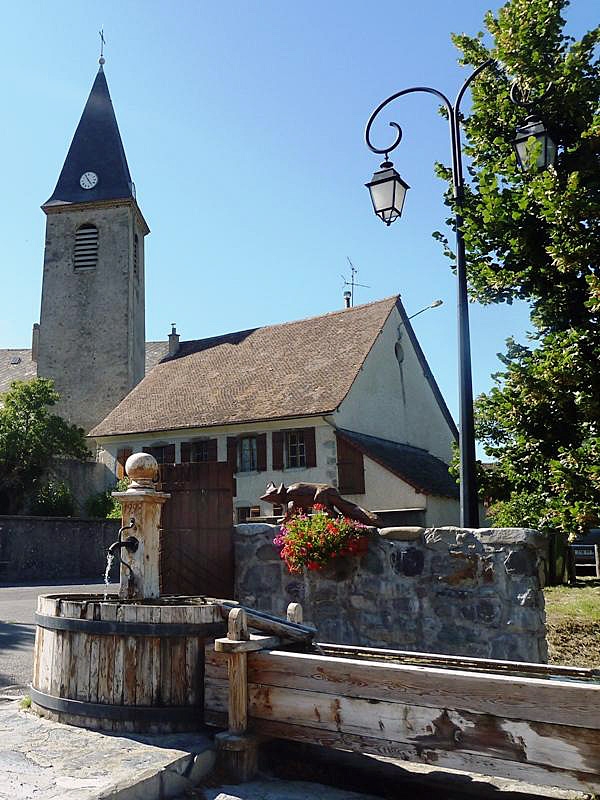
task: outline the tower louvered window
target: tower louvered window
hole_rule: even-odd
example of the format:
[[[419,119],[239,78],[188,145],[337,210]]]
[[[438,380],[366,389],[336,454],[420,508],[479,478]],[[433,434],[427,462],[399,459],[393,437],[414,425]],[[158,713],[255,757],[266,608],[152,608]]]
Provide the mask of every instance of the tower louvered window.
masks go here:
[[[98,250],[98,230],[94,225],[88,224],[84,224],[77,229],[75,238],[74,259],[74,269],[92,269],[97,266]]]
[[[134,237],[133,248],[133,271],[135,276],[139,275],[138,274],[138,257],[139,241],[137,232]]]

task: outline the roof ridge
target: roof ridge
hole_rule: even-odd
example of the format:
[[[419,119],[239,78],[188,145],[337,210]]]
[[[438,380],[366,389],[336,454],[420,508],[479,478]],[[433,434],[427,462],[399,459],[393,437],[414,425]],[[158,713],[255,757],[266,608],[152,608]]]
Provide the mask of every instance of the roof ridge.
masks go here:
[[[280,328],[301,323],[328,318],[336,315],[346,314],[380,304],[383,304],[387,302],[395,304],[402,295],[396,294],[374,301],[356,306],[346,309],[346,308],[289,321],[264,325],[259,325],[234,331],[230,331],[201,338],[180,340],[180,345],[187,343],[207,341],[228,336],[233,336],[267,329]],[[146,342],[147,344],[152,343],[166,342],[168,340],[158,340],[154,342]]]

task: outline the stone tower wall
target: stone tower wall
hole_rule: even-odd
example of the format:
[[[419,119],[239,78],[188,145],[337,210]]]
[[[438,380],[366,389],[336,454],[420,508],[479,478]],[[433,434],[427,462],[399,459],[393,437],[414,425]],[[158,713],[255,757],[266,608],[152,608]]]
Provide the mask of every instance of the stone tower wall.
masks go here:
[[[57,413],[88,431],[106,416],[143,376],[145,331],[144,314],[144,225],[134,202],[47,210],[47,221],[39,339],[38,376],[53,378],[61,399]],[[98,227],[98,259],[96,269],[74,270],[74,246],[76,229],[86,222]],[[138,273],[134,275],[134,233],[138,235]]]

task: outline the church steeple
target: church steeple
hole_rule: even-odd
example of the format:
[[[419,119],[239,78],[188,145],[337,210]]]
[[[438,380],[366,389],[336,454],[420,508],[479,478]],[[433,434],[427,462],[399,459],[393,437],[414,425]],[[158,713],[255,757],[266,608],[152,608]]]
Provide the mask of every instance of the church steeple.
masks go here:
[[[38,353],[38,376],[52,378],[60,397],[57,413],[88,431],[98,424],[143,377],[145,360],[144,259],[144,239],[149,230],[137,202],[103,69],[101,56],[100,67],[70,147],[56,187],[51,197],[42,207],[47,218]]]
[[[102,66],[103,58],[68,153],[54,192],[44,206],[134,198],[134,190],[106,79]]]

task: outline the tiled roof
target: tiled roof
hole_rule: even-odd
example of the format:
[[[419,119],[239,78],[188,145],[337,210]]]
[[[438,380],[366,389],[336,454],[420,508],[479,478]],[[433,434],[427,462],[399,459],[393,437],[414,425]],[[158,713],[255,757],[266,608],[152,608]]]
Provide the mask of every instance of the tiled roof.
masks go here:
[[[11,382],[15,380],[29,380],[37,376],[37,364],[31,360],[31,349],[0,349],[0,395],[9,390]]]
[[[97,437],[131,433],[170,430],[315,415],[331,412],[342,402],[389,315],[400,298],[396,296],[380,301],[304,320],[232,333],[207,339],[181,342],[178,354],[159,363],[90,434]]]
[[[0,349],[0,394],[5,393],[10,387],[10,383],[14,380],[29,380],[37,376],[37,364],[31,360],[31,349]],[[155,342],[146,342],[146,356],[145,365],[146,375],[168,352],[168,341],[157,341]],[[12,365],[11,361],[19,359],[18,363]]]
[[[448,465],[440,459],[425,450],[408,445],[382,439],[368,435],[337,428],[337,433],[356,447],[367,456],[395,474],[418,491],[425,494],[454,498],[459,497],[459,488],[454,478],[449,473]]]

